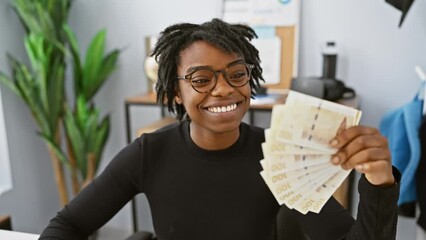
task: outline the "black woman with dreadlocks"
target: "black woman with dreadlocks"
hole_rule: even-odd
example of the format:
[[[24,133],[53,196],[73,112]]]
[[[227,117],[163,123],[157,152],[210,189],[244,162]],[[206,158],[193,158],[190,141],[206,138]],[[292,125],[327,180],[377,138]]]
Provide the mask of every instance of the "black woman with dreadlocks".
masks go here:
[[[263,129],[242,122],[262,77],[258,52],[249,41],[257,36],[249,26],[228,24],[218,19],[201,24],[177,24],[164,29],[152,53],[159,63],[159,77],[156,87],[159,102],[176,115],[180,122],[151,133],[142,135],[118,153],[102,173],[54,217],[42,234],[40,239],[85,239],[104,224],[138,193],[144,193],[149,201],[157,240],[264,240],[275,239],[276,219],[278,211],[287,207],[279,205],[259,174],[262,169],[259,162],[263,157],[260,143],[265,142]],[[356,220],[332,197],[319,214],[311,213],[304,215],[293,210],[285,209],[311,239],[395,239],[397,216],[397,200],[399,192],[399,175],[392,167],[386,139],[375,128],[356,126],[339,133],[330,144],[340,150],[333,158],[333,163],[345,169],[355,169],[362,174],[359,183],[360,201]],[[284,239],[295,240],[290,235]]]

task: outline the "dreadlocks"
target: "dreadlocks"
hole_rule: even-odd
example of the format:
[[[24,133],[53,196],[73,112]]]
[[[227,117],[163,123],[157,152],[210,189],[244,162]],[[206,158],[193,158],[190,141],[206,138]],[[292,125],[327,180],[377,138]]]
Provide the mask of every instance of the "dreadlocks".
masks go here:
[[[174,102],[174,98],[176,93],[178,84],[177,75],[177,67],[180,62],[180,52],[196,41],[203,40],[230,53],[235,53],[243,58],[247,63],[254,64],[250,81],[251,91],[252,96],[255,96],[256,88],[260,85],[259,80],[263,80],[258,50],[249,41],[257,36],[253,29],[246,25],[236,24],[229,24],[217,19],[199,25],[197,24],[184,23],[173,25],[165,29],[161,34],[151,55],[154,56],[159,65],[158,76],[158,80],[155,87],[157,94],[157,102],[167,107],[169,111],[176,114],[178,119],[181,120],[186,112],[184,106]]]

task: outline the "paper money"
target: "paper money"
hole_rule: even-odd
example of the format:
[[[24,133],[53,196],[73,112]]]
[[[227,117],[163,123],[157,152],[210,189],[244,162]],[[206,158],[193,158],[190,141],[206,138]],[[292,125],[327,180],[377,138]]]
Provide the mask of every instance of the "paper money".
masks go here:
[[[329,142],[342,131],[359,123],[362,114],[359,110],[289,90],[285,104],[277,105],[273,107],[271,119],[271,127],[265,130],[265,141],[262,145],[264,159],[260,161],[263,169],[260,174],[279,204],[286,204],[288,208],[293,208],[304,214],[310,211],[318,214],[324,205],[349,174],[350,171],[343,170],[340,166],[336,166],[331,163],[331,157],[337,150],[328,146]]]

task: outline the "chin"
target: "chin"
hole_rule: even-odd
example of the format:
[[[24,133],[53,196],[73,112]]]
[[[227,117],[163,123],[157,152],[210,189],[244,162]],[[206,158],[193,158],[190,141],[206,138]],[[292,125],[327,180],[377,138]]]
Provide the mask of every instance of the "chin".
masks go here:
[[[212,129],[214,132],[218,133],[222,133],[231,132],[239,129],[240,123],[241,125],[242,120],[238,120],[240,121],[228,121],[219,123],[214,125]]]

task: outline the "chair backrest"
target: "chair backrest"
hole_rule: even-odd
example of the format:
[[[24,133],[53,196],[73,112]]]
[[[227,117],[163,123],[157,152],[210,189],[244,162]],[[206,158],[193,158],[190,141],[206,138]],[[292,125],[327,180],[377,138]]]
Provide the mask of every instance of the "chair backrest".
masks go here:
[[[7,215],[5,216],[0,216],[0,229],[5,230],[12,230],[11,217]]]

